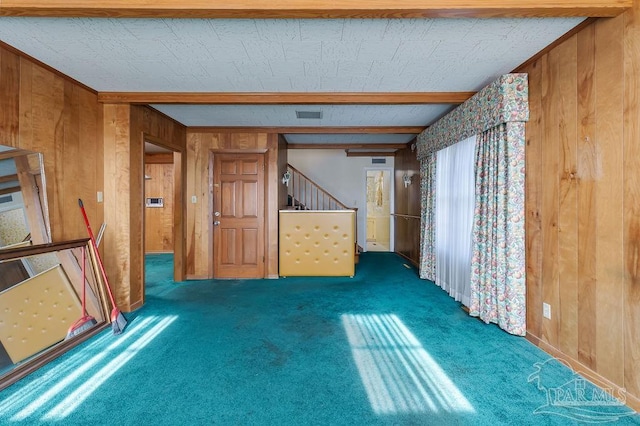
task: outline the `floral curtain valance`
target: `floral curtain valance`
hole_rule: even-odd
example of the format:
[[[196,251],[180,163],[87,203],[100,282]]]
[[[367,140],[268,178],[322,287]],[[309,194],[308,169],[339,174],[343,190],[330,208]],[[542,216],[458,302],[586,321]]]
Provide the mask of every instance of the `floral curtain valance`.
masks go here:
[[[471,98],[421,133],[417,139],[417,159],[423,159],[432,154],[451,145],[467,138],[481,133],[502,123],[518,121],[523,122],[528,121],[529,116],[528,101],[528,84],[527,73],[513,73],[504,75],[477,93]]]

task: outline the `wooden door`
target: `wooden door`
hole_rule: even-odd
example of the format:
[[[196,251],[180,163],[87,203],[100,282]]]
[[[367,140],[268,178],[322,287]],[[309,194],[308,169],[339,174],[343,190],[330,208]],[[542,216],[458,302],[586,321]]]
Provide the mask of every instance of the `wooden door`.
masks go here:
[[[214,278],[264,278],[264,154],[214,154],[213,186],[213,241],[214,247],[213,254]]]

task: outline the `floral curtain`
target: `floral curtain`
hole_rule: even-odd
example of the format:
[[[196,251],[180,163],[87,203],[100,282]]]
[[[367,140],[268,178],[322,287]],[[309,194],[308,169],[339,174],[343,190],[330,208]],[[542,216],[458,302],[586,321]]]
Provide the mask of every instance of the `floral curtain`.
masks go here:
[[[469,312],[487,322],[494,322],[510,333],[522,335],[525,331],[524,196],[524,123],[529,119],[527,74],[517,73],[502,76],[420,134],[417,143],[417,156],[421,163],[421,206],[422,216],[420,278],[435,280],[435,233],[433,228],[435,216],[435,152],[474,135],[482,135],[482,139],[499,140],[498,147],[490,148],[496,156],[500,150],[504,151],[500,167],[496,166],[492,173],[500,173],[492,182],[481,183],[496,192],[476,193],[477,198],[484,197],[475,218],[483,217],[481,221],[474,225],[472,275],[476,285],[472,287],[471,300],[475,307]],[[488,218],[492,213],[489,204],[500,218]],[[495,203],[506,203],[506,208]],[[475,173],[483,172],[482,168]]]
[[[435,281],[435,271],[436,267],[435,254],[435,230],[433,225],[435,222],[435,196],[436,154],[434,153],[425,158],[420,164],[421,182],[421,240],[420,278]]]
[[[482,133],[479,137],[476,146],[475,189],[475,211],[473,224],[472,245],[473,249],[471,269],[471,297],[469,309],[470,315],[478,317],[487,323],[494,322],[509,333],[520,335],[526,335],[526,316],[524,198],[524,123],[504,123]]]

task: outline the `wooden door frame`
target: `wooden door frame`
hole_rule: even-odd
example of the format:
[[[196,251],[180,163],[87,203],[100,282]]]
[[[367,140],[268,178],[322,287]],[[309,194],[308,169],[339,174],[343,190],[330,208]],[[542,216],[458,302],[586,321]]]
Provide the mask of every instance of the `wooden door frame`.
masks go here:
[[[214,162],[214,155],[219,154],[258,154],[262,155],[265,168],[263,178],[263,219],[262,223],[263,243],[263,252],[265,260],[263,262],[263,276],[266,276],[268,272],[267,263],[267,256],[268,235],[267,231],[268,211],[268,167],[267,163],[268,157],[268,149],[209,149],[208,172],[208,212],[207,216],[208,222],[208,245],[210,252],[208,263],[208,277],[214,278],[214,242],[213,235],[214,231],[213,220],[213,206],[214,202],[213,198]]]
[[[148,142],[166,149],[173,153],[173,173],[174,177],[173,194],[174,203],[173,216],[173,231],[174,269],[173,280],[176,282],[184,281],[186,276],[186,244],[184,236],[186,235],[186,203],[183,198],[185,194],[183,172],[186,169],[183,164],[186,160],[186,156],[184,152],[162,139],[143,132],[142,137],[143,159],[143,165],[142,170],[144,179],[145,162],[144,158],[144,143]],[[142,237],[143,257],[142,255],[143,269],[143,295],[146,290],[146,286],[144,280],[146,224],[146,209],[144,205],[145,198],[143,194],[143,216]],[[144,192],[144,184],[142,189]]]

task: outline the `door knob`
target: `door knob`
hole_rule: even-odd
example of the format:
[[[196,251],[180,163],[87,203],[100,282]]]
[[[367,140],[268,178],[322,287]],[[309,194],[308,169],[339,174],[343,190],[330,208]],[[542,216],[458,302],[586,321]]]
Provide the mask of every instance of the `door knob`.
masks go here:
[[[217,220],[213,222],[214,227],[215,226],[218,226],[220,223],[220,221],[217,221]]]

